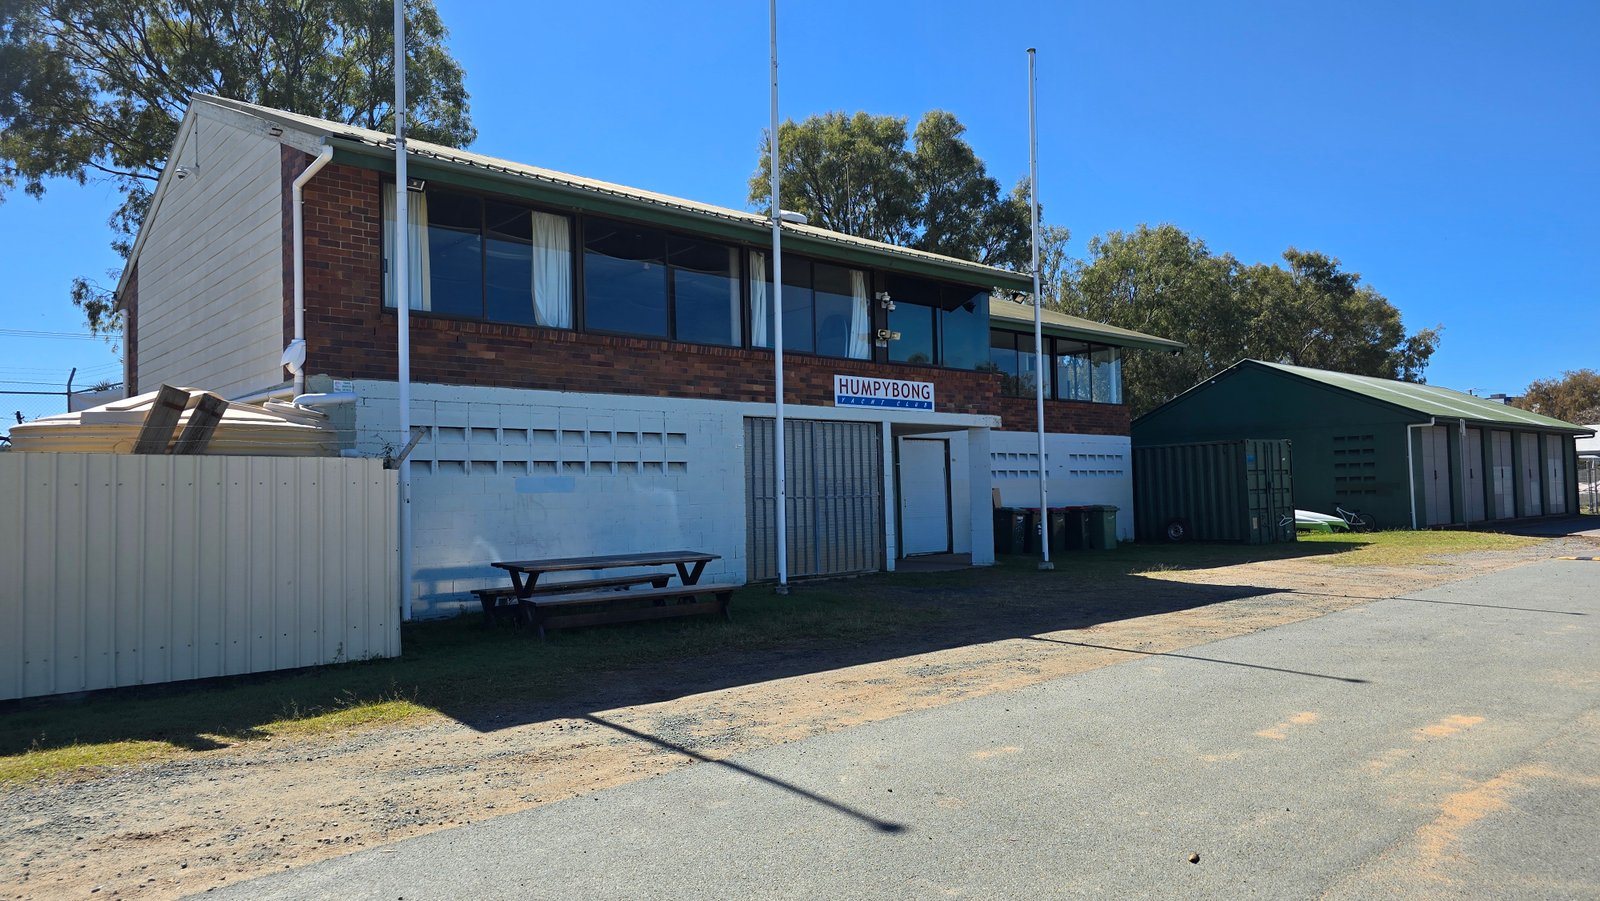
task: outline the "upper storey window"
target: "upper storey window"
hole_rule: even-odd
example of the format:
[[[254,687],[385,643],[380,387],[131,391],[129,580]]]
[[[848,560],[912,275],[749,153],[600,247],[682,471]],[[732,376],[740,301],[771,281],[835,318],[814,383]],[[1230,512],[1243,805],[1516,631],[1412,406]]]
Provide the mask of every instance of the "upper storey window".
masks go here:
[[[650,228],[617,221],[590,217],[584,223],[584,323],[588,330],[641,335],[701,343],[734,346],[742,342],[739,252],[735,247],[673,235]]]
[[[475,195],[431,188],[408,194],[408,295],[412,310],[493,321],[564,328],[572,327],[573,292],[572,287],[571,220],[565,216],[486,199]],[[392,182],[383,191],[384,305],[395,307],[396,273],[394,265],[396,202]]]

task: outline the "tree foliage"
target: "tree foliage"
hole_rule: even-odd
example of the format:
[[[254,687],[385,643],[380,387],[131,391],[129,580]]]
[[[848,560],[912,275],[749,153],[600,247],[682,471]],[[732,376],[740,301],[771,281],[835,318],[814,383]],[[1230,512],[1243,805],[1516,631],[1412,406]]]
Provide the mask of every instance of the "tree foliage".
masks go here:
[[[124,201],[111,218],[114,249],[127,256],[191,96],[206,93],[381,130],[393,130],[393,5],[383,0],[0,0],[0,196],[16,187],[41,198],[48,178],[109,181],[123,191]],[[458,147],[474,140],[461,68],[443,46],[447,32],[430,0],[407,0],[407,86],[411,136]],[[91,330],[115,328],[108,294],[82,277],[75,282],[71,298],[83,309]]]
[[[1513,402],[1518,407],[1575,424],[1590,425],[1600,422],[1600,372],[1588,368],[1563,372],[1560,378],[1539,379],[1530,383],[1523,395]]]
[[[1065,312],[1185,342],[1187,349],[1178,355],[1134,354],[1124,363],[1125,393],[1137,416],[1241,359],[1252,358],[1380,377],[1419,381],[1439,339],[1439,328],[1406,333],[1398,309],[1356,274],[1342,269],[1340,261],[1321,253],[1288,249],[1283,256],[1286,265],[1242,264],[1230,254],[1214,254],[1202,241],[1169,224],[1092,238],[1088,257],[1064,273],[1058,297]]]
[[[1006,194],[964,138],[965,128],[951,113],[938,110],[927,113],[910,133],[907,118],[834,112],[779,124],[781,208],[805,214],[812,224],[853,235],[1012,269],[1025,269],[1030,261],[1028,191],[1026,179]],[[770,210],[770,137],[764,140],[757,171],[750,181],[749,201]]]

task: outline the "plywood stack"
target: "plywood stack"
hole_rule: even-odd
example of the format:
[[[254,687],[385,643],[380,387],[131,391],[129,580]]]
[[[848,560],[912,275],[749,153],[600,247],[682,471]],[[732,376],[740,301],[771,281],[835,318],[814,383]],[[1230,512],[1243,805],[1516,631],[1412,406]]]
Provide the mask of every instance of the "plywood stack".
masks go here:
[[[143,454],[196,454],[242,456],[337,456],[338,436],[324,413],[278,400],[259,405],[231,402],[213,392],[162,385],[162,390],[76,412],[50,416],[11,428],[12,450],[26,452],[65,452]]]

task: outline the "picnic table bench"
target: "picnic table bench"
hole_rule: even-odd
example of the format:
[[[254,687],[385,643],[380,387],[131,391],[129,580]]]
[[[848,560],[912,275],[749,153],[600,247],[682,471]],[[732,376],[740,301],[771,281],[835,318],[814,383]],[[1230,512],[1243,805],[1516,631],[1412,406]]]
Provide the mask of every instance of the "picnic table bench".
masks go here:
[[[542,640],[547,628],[561,628],[719,612],[727,619],[731,594],[738,586],[731,583],[699,583],[706,564],[720,555],[682,550],[661,552],[497,562],[492,565],[509,573],[513,582],[510,589],[480,589],[474,592],[483,604],[487,621],[505,600],[515,602],[515,609],[536,628]],[[657,566],[674,565],[681,582],[676,586],[670,585],[670,574],[662,572],[598,578],[562,583],[540,583],[540,577],[549,573]],[[649,583],[649,588],[633,587]]]

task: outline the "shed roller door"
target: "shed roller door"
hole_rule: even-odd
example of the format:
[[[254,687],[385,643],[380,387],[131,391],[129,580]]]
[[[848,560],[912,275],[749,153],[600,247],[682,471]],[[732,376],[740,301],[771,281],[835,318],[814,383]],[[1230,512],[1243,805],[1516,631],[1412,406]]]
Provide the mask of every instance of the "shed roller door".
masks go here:
[[[1554,435],[1545,435],[1544,439],[1545,443],[1546,481],[1548,497],[1548,513],[1553,514],[1564,514],[1566,510],[1567,483],[1566,476],[1567,472],[1562,437]]]
[[[874,423],[785,420],[788,576],[799,577],[875,571],[881,568],[883,557],[883,480],[881,427]],[[778,578],[776,544],[775,421],[767,418],[745,418],[745,442],[748,567],[752,582]]]
[[[1485,492],[1483,434],[1480,429],[1465,429],[1464,451],[1466,468],[1464,487],[1465,518],[1467,522],[1477,522],[1485,519]]]
[[[1424,516],[1426,525],[1442,525],[1451,523],[1451,463],[1448,445],[1448,430],[1440,425],[1420,428],[1422,443],[1422,484],[1424,500]]]
[[[1520,435],[1522,457],[1521,462],[1522,471],[1523,503],[1521,513],[1525,516],[1537,516],[1543,514],[1542,489],[1540,474],[1540,446],[1539,435],[1524,433]]]
[[[1491,450],[1493,514],[1495,519],[1507,519],[1515,516],[1514,505],[1515,492],[1514,485],[1515,474],[1513,464],[1512,437],[1511,433],[1504,431],[1492,431],[1491,436]]]

